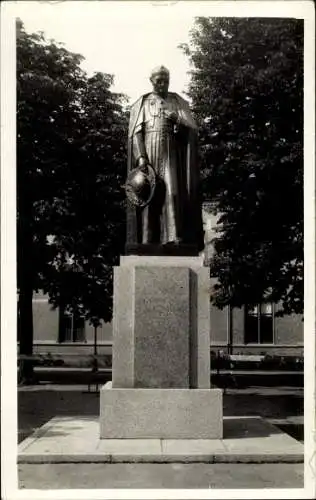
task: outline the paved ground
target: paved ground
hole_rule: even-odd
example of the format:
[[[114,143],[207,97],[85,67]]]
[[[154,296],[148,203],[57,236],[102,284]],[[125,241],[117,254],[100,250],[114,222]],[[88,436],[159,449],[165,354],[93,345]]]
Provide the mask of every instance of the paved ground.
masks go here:
[[[99,393],[87,393],[87,385],[41,385],[20,387],[18,395],[18,424],[19,434],[18,438],[20,442],[49,420],[56,416],[79,415],[99,416]],[[303,389],[290,387],[267,387],[252,387],[245,389],[228,389],[224,395],[224,416],[245,416],[258,415],[273,421],[273,425],[278,425],[283,431],[288,433],[298,440],[303,441]]]
[[[19,488],[49,489],[98,488],[102,489],[113,488],[209,488],[215,489],[220,488],[303,488],[303,464],[184,464],[45,464],[41,465],[19,465]]]
[[[34,434],[19,445],[19,463],[31,464],[56,463],[195,463],[301,463],[303,459],[304,447],[298,441],[260,417],[224,417],[223,426],[223,439],[108,439],[100,440],[100,426],[99,417],[95,416],[76,417],[68,416],[53,418],[38,430],[34,439]]]
[[[303,488],[303,464],[175,464],[43,464],[39,465],[23,464],[18,466],[20,488],[52,489],[61,488],[213,488]],[[99,393],[87,393],[87,385],[41,385],[19,388],[18,399],[18,422],[20,442],[53,417],[72,415],[99,415]],[[224,395],[224,416],[259,415],[270,420],[298,440],[303,441],[303,389],[290,387],[248,387],[244,389],[227,389]]]

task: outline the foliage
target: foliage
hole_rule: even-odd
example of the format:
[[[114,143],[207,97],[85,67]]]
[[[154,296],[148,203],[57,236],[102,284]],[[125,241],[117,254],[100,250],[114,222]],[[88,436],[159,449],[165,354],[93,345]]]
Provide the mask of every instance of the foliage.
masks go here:
[[[246,303],[253,304],[266,300],[283,303],[282,313],[301,313],[303,309],[303,49],[303,21],[291,19],[231,18],[197,18],[191,33],[191,46],[182,46],[192,63],[191,81],[188,92],[200,126],[200,139],[202,159],[202,185],[205,198],[212,201],[213,212],[218,215],[218,233],[214,241],[214,254],[211,264],[211,274],[219,278],[214,290],[213,302],[221,308],[230,303],[239,307]]]
[[[113,76],[97,72],[89,77],[81,68],[82,56],[70,52],[53,40],[46,40],[43,33],[29,34],[25,32],[22,22],[18,20],[17,27],[17,203],[18,279],[20,309],[20,351],[25,354],[32,353],[32,290],[44,289],[49,295],[52,304],[73,311],[79,311],[96,326],[100,319],[107,321],[111,320],[112,298],[112,268],[122,248],[124,241],[124,199],[122,187],[125,178],[127,117],[124,108],[126,101],[125,96],[112,92]]]
[[[83,315],[95,325],[99,325],[99,320],[110,321],[112,316],[112,266],[117,264],[117,259],[123,249],[125,230],[125,211],[122,186],[124,181],[126,164],[125,135],[127,129],[126,118],[120,103],[120,98],[109,91],[113,79],[98,73],[86,81],[84,93],[81,97],[80,135],[73,141],[77,156],[69,166],[72,181],[62,203],[62,211],[53,214],[51,220],[56,228],[55,237],[51,245],[54,249],[55,258],[52,265],[46,266],[44,289],[48,291],[54,304],[65,306],[69,311],[78,312]]]

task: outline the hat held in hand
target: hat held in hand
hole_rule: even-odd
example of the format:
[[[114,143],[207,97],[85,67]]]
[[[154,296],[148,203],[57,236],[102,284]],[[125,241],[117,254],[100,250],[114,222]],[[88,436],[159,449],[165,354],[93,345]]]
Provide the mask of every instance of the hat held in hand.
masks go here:
[[[125,185],[125,189],[128,200],[134,205],[138,207],[143,208],[147,206],[150,202],[153,196],[156,184],[156,177],[155,172],[151,165],[147,164],[145,168],[135,168],[128,174],[127,179]]]

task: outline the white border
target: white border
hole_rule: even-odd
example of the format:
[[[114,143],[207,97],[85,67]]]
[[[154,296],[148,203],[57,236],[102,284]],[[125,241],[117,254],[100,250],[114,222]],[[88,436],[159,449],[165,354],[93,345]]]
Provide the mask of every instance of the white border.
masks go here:
[[[304,57],[304,361],[305,365],[304,376],[304,427],[305,461],[304,473],[305,487],[312,498],[316,497],[315,477],[316,473],[316,465],[315,402],[315,350],[316,346],[315,339],[315,239],[315,13],[313,9],[305,18]]]
[[[1,479],[3,498],[10,498],[17,481],[17,469],[16,465],[17,447],[17,353],[16,345],[17,333],[16,308],[17,304],[16,281],[16,146],[16,125],[15,121],[16,109],[16,90],[15,86],[16,78],[15,70],[16,62],[15,37],[15,24],[7,9],[2,8],[1,15],[1,135],[1,289],[1,442]]]
[[[305,489],[223,490],[119,490],[17,490],[17,470],[16,461],[17,449],[16,438],[17,434],[16,361],[16,283],[15,270],[16,266],[15,197],[15,100],[15,27],[14,18],[21,3],[8,1],[1,4],[1,230],[1,348],[2,383],[1,400],[2,405],[1,418],[2,440],[1,457],[2,489],[3,497],[11,500],[20,498],[41,499],[74,498],[78,499],[129,498],[200,498],[314,498],[316,462],[315,455],[315,266],[314,258],[315,246],[315,176],[314,171],[315,91],[315,58],[314,54],[315,28],[314,5],[312,1],[290,1],[180,2],[163,2],[165,6],[159,5],[160,9],[178,7],[196,15],[250,17],[296,17],[305,19],[305,58],[304,71],[305,76],[304,165],[305,171],[304,187],[305,191],[304,208],[305,240],[305,320],[304,327],[305,359]],[[122,10],[123,15],[129,11],[129,15],[135,14],[130,8],[136,9],[140,7],[140,2],[111,2],[113,8]],[[20,2],[33,9],[36,16],[36,2]],[[77,6],[79,14],[83,2],[71,2]],[[57,8],[63,2],[51,2],[51,7]],[[146,8],[152,7],[155,2],[147,1]],[[205,5],[209,4],[209,12],[205,13]]]

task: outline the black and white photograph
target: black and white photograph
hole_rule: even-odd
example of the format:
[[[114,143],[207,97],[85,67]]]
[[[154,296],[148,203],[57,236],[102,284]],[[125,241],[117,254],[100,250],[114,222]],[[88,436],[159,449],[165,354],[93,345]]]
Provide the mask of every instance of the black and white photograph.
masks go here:
[[[61,2],[7,1],[1,10],[1,362],[2,494],[4,499],[201,498],[315,498],[315,412],[315,18],[313,2],[181,1],[67,1]]]

